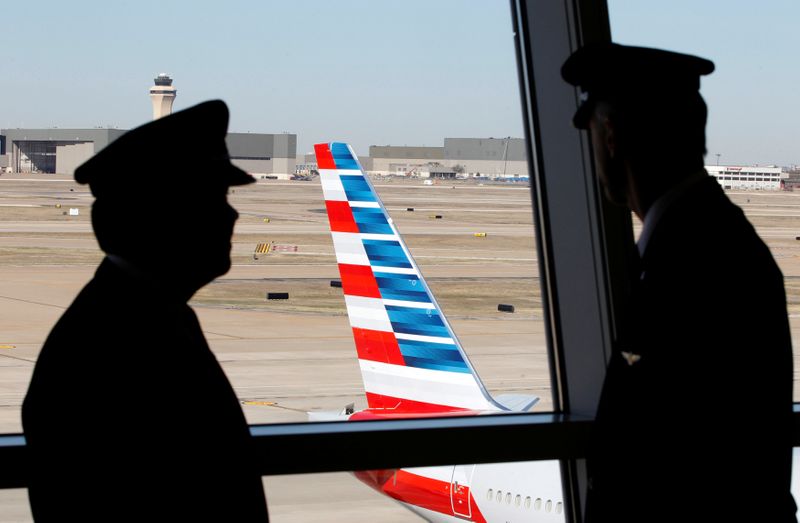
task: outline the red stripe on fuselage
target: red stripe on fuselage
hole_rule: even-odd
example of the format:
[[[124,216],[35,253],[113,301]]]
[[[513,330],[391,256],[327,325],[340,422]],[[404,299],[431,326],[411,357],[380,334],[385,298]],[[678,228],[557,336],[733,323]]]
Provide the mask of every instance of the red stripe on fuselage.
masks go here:
[[[471,493],[469,495],[471,514],[470,518],[454,514],[451,501],[451,483],[423,476],[401,469],[393,470],[360,471],[354,472],[357,478],[374,489],[401,502],[423,508],[443,514],[454,516],[464,520],[479,523],[486,523],[486,520],[478,508]]]
[[[355,342],[359,359],[374,361],[399,365],[405,365],[397,340],[393,332],[378,331],[354,327],[353,332]]]
[[[342,280],[342,287],[345,295],[354,296],[359,296],[373,298],[381,298],[379,287],[370,266],[355,265],[347,264],[339,264],[340,275]]]
[[[319,169],[336,169],[336,165],[329,147],[329,144],[325,143],[315,144],[315,153],[317,161],[317,165]]]
[[[364,419],[380,417],[390,417],[405,414],[403,417],[412,417],[416,416],[423,417],[432,414],[440,415],[448,413],[452,413],[456,415],[465,415],[476,413],[476,411],[462,408],[422,402],[372,393],[368,391],[365,392],[368,403],[369,409],[382,409],[378,411],[364,411],[357,413],[350,417],[351,420]],[[355,418],[361,414],[365,414],[364,418]],[[406,416],[410,414],[415,416]]]
[[[325,203],[331,231],[334,232],[344,232],[359,233],[358,226],[353,216],[352,211],[348,202],[344,201],[327,200]]]

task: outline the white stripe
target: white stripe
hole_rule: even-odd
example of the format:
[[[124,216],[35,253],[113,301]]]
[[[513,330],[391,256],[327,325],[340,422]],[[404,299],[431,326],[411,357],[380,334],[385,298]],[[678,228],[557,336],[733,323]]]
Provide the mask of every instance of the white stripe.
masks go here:
[[[347,201],[347,197],[340,179],[337,175],[327,172],[321,171],[320,176],[321,183],[325,200],[338,201]]]
[[[402,333],[395,333],[396,339],[404,339],[414,341],[420,341],[425,342],[445,344],[456,345],[456,342],[452,338],[438,337],[418,335]]]
[[[373,266],[373,272],[376,276],[381,273],[404,274],[411,275],[415,275],[420,276],[417,270],[413,268],[384,267],[382,266]]]
[[[345,295],[346,306],[351,327],[361,328],[386,332],[393,332],[392,326],[387,312],[383,305],[382,300],[378,298],[369,298],[357,296],[351,296]]]
[[[372,208],[380,208],[380,204],[378,202],[356,201],[351,201],[349,202],[351,207]]]
[[[390,240],[398,241],[399,237],[394,234],[386,234],[364,233],[359,233],[362,240],[375,240],[392,241]]]
[[[403,470],[417,475],[451,484],[453,473],[452,466],[433,466],[431,467],[424,467],[404,468]],[[456,520],[462,522],[465,520]]]
[[[417,302],[401,300],[389,299],[383,299],[383,305],[398,306],[411,308],[426,309],[430,309],[432,310],[436,308],[432,303],[426,302]]]
[[[332,232],[331,234],[338,263],[369,266],[370,262],[367,255],[362,241],[357,233]]]
[[[354,253],[345,253],[337,251],[336,256],[337,263],[343,264],[365,266],[369,266],[369,259],[364,255],[362,256],[358,254]],[[307,253],[303,252],[297,254],[309,254]],[[280,254],[286,254],[285,252]]]
[[[422,402],[476,410],[498,410],[484,396],[472,374],[408,367],[366,360],[359,360],[366,392]]]
[[[363,175],[360,169],[319,169],[320,175],[324,174],[323,173],[331,175]]]

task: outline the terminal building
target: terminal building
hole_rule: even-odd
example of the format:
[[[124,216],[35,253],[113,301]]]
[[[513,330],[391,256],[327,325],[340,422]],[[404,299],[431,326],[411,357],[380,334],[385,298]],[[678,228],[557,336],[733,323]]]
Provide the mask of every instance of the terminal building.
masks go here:
[[[76,167],[124,134],[127,130],[113,129],[0,129],[0,166],[12,173],[52,173],[72,175]],[[235,165],[256,176],[264,175],[287,177],[295,171],[297,135],[290,134],[229,133],[226,140],[231,160]],[[143,169],[149,168],[147,150],[143,149],[140,158]]]
[[[524,138],[444,138],[444,147],[404,146],[370,146],[368,160],[361,159],[365,169],[380,174],[445,177],[523,178],[529,177]]]
[[[788,174],[784,173],[780,167],[723,166],[716,165],[705,167],[709,174],[715,177],[724,190],[738,190],[751,191],[755,190],[768,191],[775,191],[783,189],[784,185],[784,180],[788,179]]]

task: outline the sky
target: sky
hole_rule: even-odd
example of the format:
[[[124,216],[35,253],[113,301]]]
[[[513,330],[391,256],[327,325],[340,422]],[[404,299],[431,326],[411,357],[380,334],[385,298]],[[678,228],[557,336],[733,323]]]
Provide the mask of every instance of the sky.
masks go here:
[[[716,164],[719,153],[719,164],[774,164],[784,166],[800,164],[800,98],[796,92],[800,82],[800,61],[797,57],[800,47],[800,2],[796,0],[771,0],[763,2],[747,0],[608,0],[613,41],[625,44],[664,48],[696,55],[712,60],[716,65],[715,73],[701,79],[701,91],[709,108],[706,164]]]
[[[0,127],[108,127],[131,128],[151,120],[152,108],[147,92],[158,72],[170,74],[178,91],[175,110],[212,98],[225,99],[231,110],[231,132],[288,133],[298,134],[298,153],[310,151],[314,142],[349,141],[359,154],[367,154],[369,145],[442,145],[445,137],[523,137],[509,6],[505,0],[404,0],[395,2],[358,0],[243,1],[174,0],[98,1],[28,0],[3,4],[4,23],[0,38],[4,58],[0,65]],[[777,0],[761,3],[739,0],[609,0],[614,40],[624,43],[662,47],[697,54],[714,60],[718,71],[703,80],[702,91],[710,107],[708,162],[737,163],[790,165],[800,163],[796,125],[800,101],[792,92],[800,77],[795,54],[800,47],[800,32],[793,27],[800,18],[800,1]]]

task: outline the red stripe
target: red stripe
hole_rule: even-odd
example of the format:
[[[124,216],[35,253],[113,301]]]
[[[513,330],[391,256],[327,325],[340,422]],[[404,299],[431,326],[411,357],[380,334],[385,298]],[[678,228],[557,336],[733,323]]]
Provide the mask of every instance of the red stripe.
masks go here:
[[[317,161],[317,165],[319,169],[337,169],[331,152],[328,143],[321,143],[319,144],[315,144],[315,153]]]
[[[445,413],[451,413],[463,415],[476,412],[471,410],[462,408],[417,401],[372,393],[367,391],[366,393],[369,409],[387,409],[382,412],[375,412],[369,413],[379,418],[382,413],[389,417],[399,414],[413,414],[415,418],[420,415],[431,414],[441,415]],[[357,419],[355,414],[349,419],[353,420]],[[362,411],[365,416],[365,420],[368,411]]]
[[[345,295],[375,298],[381,298],[379,287],[370,266],[343,264],[339,264],[339,269],[342,281],[342,287]]]
[[[353,333],[359,359],[369,360],[399,365],[405,365],[398,343],[393,332],[388,332],[378,331],[353,327]]]
[[[451,490],[451,483],[415,474],[402,469],[392,470],[358,471],[354,473],[358,479],[378,491],[399,501],[447,515],[455,515],[452,508],[450,488]],[[477,505],[471,492],[467,492],[471,507],[471,517],[457,516],[462,519],[479,523],[487,523]]]
[[[345,201],[326,200],[325,202],[330,225],[331,232],[359,232],[358,226],[355,221],[349,203]]]

